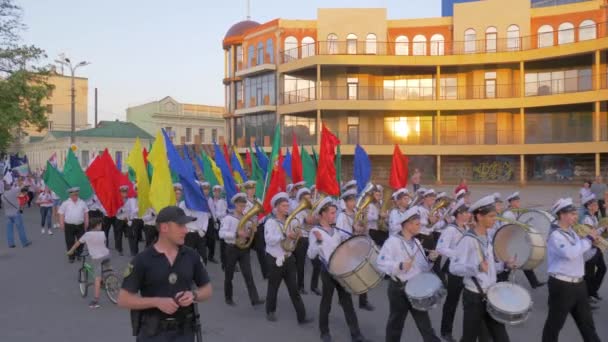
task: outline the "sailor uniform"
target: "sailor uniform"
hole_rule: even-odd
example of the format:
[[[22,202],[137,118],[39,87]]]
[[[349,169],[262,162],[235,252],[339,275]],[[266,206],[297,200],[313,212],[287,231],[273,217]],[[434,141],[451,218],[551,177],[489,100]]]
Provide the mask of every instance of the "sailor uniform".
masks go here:
[[[148,247],[152,245],[156,241],[158,237],[158,232],[156,228],[156,213],[153,207],[149,207],[145,212],[142,218],[144,224],[143,229],[145,240],[145,246]]]
[[[384,244],[388,237],[388,233],[379,229],[380,213],[381,206],[379,202],[375,202],[368,205],[367,218],[368,226],[367,226],[370,238],[380,247]]]
[[[117,211],[116,219],[117,219],[114,232],[116,249],[121,253],[123,252],[123,248],[122,244],[123,238],[123,233],[128,239],[131,256],[137,255],[138,249],[137,241],[139,232],[143,227],[139,227],[139,223],[134,223],[132,220],[138,218],[138,209],[137,200],[134,198],[129,198],[124,201],[123,206]]]
[[[565,230],[554,224],[549,235],[547,246],[548,273],[550,277],[548,282],[549,298],[548,315],[544,327],[542,337],[542,342],[551,342],[558,341],[560,332],[568,315],[571,314],[585,342],[594,341],[600,341],[596,331],[590,307],[586,285],[583,281],[584,271],[584,253],[593,248],[590,240],[586,238],[581,239],[571,228]]]
[[[599,288],[600,288],[606,273],[606,265],[604,260],[604,256],[601,250],[593,246],[584,256],[586,261],[585,264],[585,276],[584,276],[589,296],[597,296]],[[598,234],[602,234],[604,228],[601,228],[602,230],[597,229],[599,223],[597,217],[587,213],[583,219],[583,223],[598,230]]]
[[[185,206],[185,201],[181,201],[178,206],[185,211],[186,216],[196,217],[196,220],[186,224],[188,231],[185,238],[185,245],[197,251],[203,260],[204,264],[207,264],[208,259],[207,258],[206,241],[205,237],[207,233],[209,218],[209,213],[190,209]]]
[[[405,293],[404,288],[407,282],[418,275],[425,272],[429,272],[432,267],[432,263],[427,260],[422,246],[418,240],[414,238],[407,240],[399,233],[388,238],[380,251],[378,258],[378,268],[391,278],[388,290],[388,295],[390,310],[389,316],[386,328],[386,342],[400,342],[406,317],[409,312],[411,312],[417,327],[424,341],[440,341],[433,330],[428,313],[428,312],[414,309],[411,304]],[[411,268],[408,270],[403,269],[403,263],[414,258]]]
[[[407,210],[405,209],[397,208],[393,208],[389,213],[389,235],[399,234],[397,233],[401,232],[401,221],[400,223],[401,215]]]
[[[214,198],[209,200],[210,209],[212,216],[215,237],[208,236],[207,242],[208,252],[208,260],[214,260],[215,254],[215,240],[216,238],[220,240],[220,260],[222,265],[225,266],[225,252],[226,244],[223,239],[221,239],[219,235],[219,231],[221,226],[221,222],[227,214],[227,203],[225,199],[221,198]],[[211,227],[211,224],[208,226]]]
[[[294,254],[296,260],[297,272],[297,280],[298,288],[302,293],[304,289],[305,271],[305,265],[307,257],[306,253],[308,249],[308,239],[309,233],[307,229],[310,229],[310,225],[306,224],[306,219],[310,214],[310,210],[303,210],[296,215],[296,219],[302,224],[301,230],[301,236],[298,240]]]

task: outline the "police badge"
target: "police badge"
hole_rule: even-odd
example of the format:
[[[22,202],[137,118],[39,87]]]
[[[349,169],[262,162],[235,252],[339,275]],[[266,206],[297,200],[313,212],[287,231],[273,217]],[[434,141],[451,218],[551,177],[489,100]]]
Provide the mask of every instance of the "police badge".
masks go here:
[[[177,274],[173,273],[170,273],[168,279],[169,283],[173,285],[177,282],[178,276],[177,278]]]

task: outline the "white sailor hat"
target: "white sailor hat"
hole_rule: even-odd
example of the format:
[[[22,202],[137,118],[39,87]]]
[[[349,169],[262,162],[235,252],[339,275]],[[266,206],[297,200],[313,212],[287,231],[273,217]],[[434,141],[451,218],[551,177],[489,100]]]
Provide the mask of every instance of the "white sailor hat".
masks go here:
[[[437,194],[436,199],[437,200],[439,200],[443,198],[447,198],[448,197],[446,192],[441,192]]]
[[[318,216],[323,208],[324,208],[331,205],[332,206],[336,207],[336,205],[334,201],[330,196],[326,196],[315,205],[312,213],[314,216]]]
[[[310,188],[311,192],[316,190],[316,184],[313,184]]]
[[[287,193],[283,192],[279,192],[272,197],[271,201],[271,205],[273,208],[277,206],[282,200],[289,201],[289,197]]]
[[[560,212],[568,212],[577,211],[577,210],[571,198],[561,198],[554,204],[551,210],[552,214],[556,216]]]
[[[256,184],[256,181],[254,180],[249,180],[243,183],[243,187],[247,189],[255,188]]]
[[[376,187],[377,190],[381,192],[384,190],[383,186],[379,184],[377,184]]]
[[[294,187],[302,187],[306,185],[306,182],[305,181],[301,181],[296,183],[295,182]]]
[[[501,194],[497,192],[496,191],[493,195],[494,198],[496,203],[502,203],[503,201],[501,197]]]
[[[80,188],[78,187],[70,187],[72,188],[68,188],[67,191],[69,193],[75,193],[80,191]]]
[[[434,189],[428,189],[422,194],[424,198],[431,196],[436,196],[436,193]]]
[[[584,206],[591,203],[591,202],[596,201],[596,198],[595,194],[591,194],[582,198],[581,203]]]
[[[310,194],[311,192],[308,188],[304,187],[304,188],[299,189],[296,194],[296,199],[299,200],[300,200],[301,196],[302,196],[306,194]]]
[[[460,189],[455,195],[455,197],[457,200],[463,197],[464,197],[464,195],[468,192],[464,189]]]
[[[352,187],[356,187],[357,185],[357,181],[355,180],[350,180],[343,185],[342,189],[344,190]]]
[[[286,190],[288,193],[292,192],[293,188],[294,188],[294,184],[291,183],[286,186]]]
[[[356,197],[357,193],[358,192],[354,189],[350,189],[342,193],[341,198],[341,199],[346,200],[350,197]]]
[[[402,214],[399,217],[399,222],[402,226],[406,221],[413,219],[414,218],[419,218],[420,215],[419,212],[418,208],[414,207],[407,210]]]
[[[513,200],[517,200],[520,199],[520,195],[519,192],[515,192],[513,193],[507,197],[506,196],[506,201],[509,202]]]
[[[391,197],[392,197],[393,200],[397,200],[402,197],[405,196],[409,196],[409,191],[405,188],[401,188],[394,192]]]
[[[120,186],[119,187],[119,191],[124,192],[122,191],[127,191],[129,190],[129,186],[127,185],[122,185]]]
[[[213,191],[217,190],[222,191],[223,189],[224,188],[220,185],[214,185],[213,187]]]
[[[422,187],[420,188],[416,191],[417,194],[421,194],[421,195],[425,193],[428,189]]]
[[[201,181],[203,182],[195,180],[196,183],[201,187],[210,187],[210,183],[206,181]]]
[[[238,193],[234,195],[233,195],[230,201],[234,204],[237,202],[245,202],[247,201],[247,197],[246,194],[242,193]]]
[[[173,186],[174,190],[179,189],[179,190],[183,190],[183,186],[179,183],[174,183]]]
[[[496,198],[495,198],[494,194],[483,197],[471,205],[469,209],[469,212],[473,213],[478,210],[487,207],[494,207],[496,202]]]
[[[454,216],[459,212],[467,211],[469,208],[464,199],[460,199],[450,210],[449,213],[450,216]]]

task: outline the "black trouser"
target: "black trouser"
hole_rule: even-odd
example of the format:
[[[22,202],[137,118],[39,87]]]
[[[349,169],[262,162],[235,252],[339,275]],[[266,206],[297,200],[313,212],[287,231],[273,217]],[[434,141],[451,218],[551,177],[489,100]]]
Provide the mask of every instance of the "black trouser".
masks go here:
[[[548,281],[548,288],[549,292],[548,303],[548,315],[544,327],[542,337],[542,342],[557,342],[559,338],[559,334],[569,313],[571,314],[585,342],[593,342],[600,341],[596,331],[590,306],[585,282],[571,283],[563,281],[550,277]]]
[[[195,336],[193,332],[185,332],[177,330],[173,330],[171,331],[161,332],[153,336],[148,336],[141,334],[136,338],[136,342],[195,342]]]
[[[106,247],[109,247],[109,232],[112,225],[116,231],[116,217],[110,217],[104,216],[102,220],[102,228],[104,232],[106,239]]]
[[[31,204],[34,198],[34,192],[30,191],[28,191],[28,207],[31,207]]]
[[[69,251],[75,243],[84,233],[84,224],[79,224],[77,225],[65,223],[64,226],[64,233],[66,245],[66,249]],[[69,260],[74,260],[76,256],[80,256],[82,252],[84,246],[80,245],[77,249],[75,253],[69,256]]]
[[[498,322],[489,315],[486,310],[486,304],[483,295],[469,290],[465,288],[463,292],[463,334],[460,342],[476,342],[479,337],[479,341],[489,341],[490,336],[493,342],[506,342],[510,341],[504,324]]]
[[[227,245],[226,243],[222,238],[220,241],[220,260],[222,268],[223,269],[225,270],[226,260],[226,249]]]
[[[370,229],[369,231],[369,235],[371,239],[375,242],[378,247],[382,247],[384,243],[388,238],[388,232],[379,230],[380,229]]]
[[[155,225],[145,225],[144,224],[143,231],[145,238],[145,246],[148,247],[152,245],[155,242],[158,237],[158,232]]]
[[[413,309],[404,291],[404,285],[391,280],[388,287],[388,295],[390,312],[386,328],[386,342],[400,342],[406,317],[410,311],[417,327],[422,337],[424,342],[439,342],[440,340],[436,335],[432,327],[428,312]]]
[[[116,219],[114,225],[113,224],[114,230],[115,249],[120,253],[123,253],[123,233],[124,235],[127,228],[127,220],[122,220]]]
[[[535,288],[539,286],[540,284],[533,270],[523,270],[523,272],[531,286],[531,287]],[[507,282],[511,272],[512,271],[507,269],[497,274],[497,282]]]
[[[188,232],[185,237],[185,241],[184,244],[198,252],[203,261],[206,266],[207,263],[207,257],[206,242],[205,238],[200,236],[198,232]]]
[[[352,336],[357,336],[361,335],[357,317],[354,308],[351,295],[324,269],[321,270],[321,280],[323,285],[321,303],[320,301],[319,326],[321,334],[329,334],[329,315],[334,292],[335,289],[338,294],[340,306],[342,307],[348,327]]]
[[[453,324],[456,311],[463,288],[463,277],[454,275],[447,271],[447,292],[446,300],[445,300],[442,311],[441,328],[441,335],[451,335],[453,328]],[[446,263],[448,267],[444,266],[444,270],[449,268],[450,259]]]
[[[300,322],[304,321],[306,317],[304,304],[297,287],[296,272],[297,274],[295,258],[293,255],[286,257],[281,267],[276,265],[276,259],[272,256],[266,253],[269,272],[268,275],[268,282],[266,302],[266,313],[272,313],[276,312],[276,305],[278,292],[281,282],[284,281],[287,287],[290,298],[295,309],[298,321]]]
[[[297,269],[297,284],[299,289],[305,289],[304,283],[305,277],[305,265],[307,257],[307,252],[309,244],[308,237],[301,237],[298,241],[294,253]]]
[[[245,282],[250,300],[252,303],[259,301],[259,297],[252,274],[250,258],[250,249],[248,248],[243,250],[231,244],[226,244],[226,260],[225,269],[224,290],[225,300],[233,300],[233,285],[232,283],[237,262],[240,266],[241,272]]]
[[[253,248],[256,252],[260,266],[261,273],[264,279],[268,279],[269,275],[269,267],[266,261],[265,243],[264,230],[264,225],[260,224],[257,228],[254,239],[253,244]]]
[[[318,257],[316,258],[311,260],[313,267],[311,276],[310,289],[318,289],[319,277],[320,277],[321,269],[321,262]]]
[[[601,286],[604,277],[606,273],[606,266],[604,258],[602,251],[598,249],[594,256],[589,260],[585,264],[585,275],[584,277],[587,288],[588,294],[591,296],[595,296],[598,294],[597,292]]]
[[[139,241],[143,228],[143,220],[139,219],[133,219],[130,226],[125,224],[125,230],[126,228],[125,235],[127,236],[130,250],[131,256],[136,256],[139,252]]]
[[[207,232],[205,236],[205,241],[208,253],[208,259],[214,259],[215,257],[215,253],[217,234],[218,236],[219,225],[216,226],[216,222],[213,218],[209,218]]]

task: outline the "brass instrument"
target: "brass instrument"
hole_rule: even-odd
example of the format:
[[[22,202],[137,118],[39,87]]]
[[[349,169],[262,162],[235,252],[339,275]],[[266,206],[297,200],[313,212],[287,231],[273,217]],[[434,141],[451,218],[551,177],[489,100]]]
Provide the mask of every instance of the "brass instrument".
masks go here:
[[[423,201],[424,197],[416,193],[414,197],[412,199],[407,209],[409,209],[413,208],[417,206]]]
[[[443,197],[434,204],[431,210],[429,215],[431,216],[435,216],[438,211],[442,209],[447,208],[452,204],[454,200],[451,198],[447,197]]]
[[[297,214],[304,210],[311,209],[312,205],[311,201],[307,199],[302,199],[299,204],[287,218],[283,227],[282,226],[283,234],[286,236],[284,240],[281,241],[281,247],[287,252],[293,252],[301,235],[302,234],[298,234],[298,237],[294,240],[290,239],[287,235],[290,230],[296,227],[292,228],[292,223],[295,218]],[[296,229],[304,229],[304,222],[300,222]]]
[[[601,235],[603,238],[608,239],[608,217],[604,217],[599,220],[599,222],[598,226],[603,229],[603,231]]]
[[[253,207],[241,218],[238,224],[237,229],[237,237],[235,242],[235,246],[240,249],[246,249],[250,247],[253,241],[252,230],[246,225],[252,224],[251,219],[255,217],[264,210],[262,203],[259,202],[259,200],[256,200]],[[249,237],[245,238],[239,237],[239,232],[249,230]]]
[[[356,204],[355,212],[355,216],[353,222],[353,233],[357,234],[358,233],[362,233],[367,227],[367,212],[366,208],[373,202],[374,198],[371,192],[374,188],[374,187],[370,182],[362,192]]]
[[[388,232],[389,220],[389,212],[394,206],[392,199],[392,193],[390,192],[388,187],[384,187],[382,207],[380,209],[380,214],[384,214],[387,216],[379,219],[378,228],[381,232],[382,231]]]
[[[573,229],[577,235],[584,238],[584,237],[588,236],[593,228],[588,225],[584,224],[574,224]],[[605,251],[608,250],[608,240],[607,240],[599,235],[598,238],[594,240],[593,245],[594,246],[598,248],[603,252],[607,252]]]

